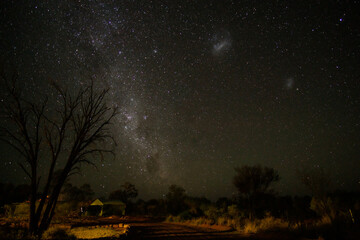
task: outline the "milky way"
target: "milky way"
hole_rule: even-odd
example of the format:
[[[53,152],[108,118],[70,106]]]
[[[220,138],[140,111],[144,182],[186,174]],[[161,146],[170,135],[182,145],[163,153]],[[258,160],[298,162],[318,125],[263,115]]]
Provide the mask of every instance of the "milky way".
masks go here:
[[[244,164],[260,164],[276,168],[282,178],[277,187],[283,194],[300,192],[296,169],[300,167],[323,168],[332,176],[335,187],[350,189],[359,188],[360,119],[359,108],[359,37],[357,1],[348,4],[310,1],[276,3],[271,1],[86,1],[1,1],[1,55],[3,61],[16,67],[24,84],[29,89],[29,97],[36,92],[47,92],[46,83],[51,79],[76,89],[94,78],[97,88],[110,88],[109,104],[118,106],[120,110],[112,130],[118,143],[116,159],[103,162],[98,172],[89,168],[83,169],[83,177],[74,177],[73,182],[89,182],[100,195],[106,195],[126,181],[134,183],[140,190],[140,198],[161,197],[171,183],[183,186],[190,195],[211,197],[230,196],[234,190],[231,181],[235,167]],[[15,157],[1,144],[1,181],[25,181],[14,165]]]

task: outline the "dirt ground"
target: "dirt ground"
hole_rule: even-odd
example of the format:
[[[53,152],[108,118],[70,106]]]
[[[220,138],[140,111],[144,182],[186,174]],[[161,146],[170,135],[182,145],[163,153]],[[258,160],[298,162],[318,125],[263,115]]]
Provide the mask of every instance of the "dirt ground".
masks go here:
[[[246,235],[235,232],[228,229],[226,230],[221,230],[214,228],[209,228],[185,225],[183,224],[165,223],[161,221],[148,218],[128,218],[127,222],[131,227],[130,233],[127,239],[155,239],[159,240],[161,239],[178,240],[187,239],[185,240],[216,239],[277,239],[281,240],[290,239],[297,239],[293,236],[289,235],[285,233],[271,233],[252,235]]]
[[[52,226],[57,227],[66,228],[72,231],[79,231],[84,238],[90,239],[84,235],[83,228],[91,234],[91,239],[126,239],[133,240],[140,239],[149,239],[158,240],[163,239],[176,240],[189,239],[187,240],[210,239],[240,239],[244,240],[265,239],[271,240],[275,239],[279,240],[296,239],[309,240],[314,239],[360,239],[360,230],[348,232],[350,234],[336,236],[329,233],[326,238],[319,238],[320,234],[313,234],[313,238],[303,238],[290,232],[270,232],[254,234],[245,234],[234,231],[229,228],[218,226],[197,226],[184,224],[168,223],[163,222],[163,219],[159,219],[143,217],[120,217],[112,216],[110,217],[100,217],[71,218],[57,219]],[[7,229],[17,229],[24,228],[25,221],[10,221],[10,219],[0,218],[0,230],[3,229],[5,234]],[[109,236],[107,235],[96,236],[92,233],[106,232],[107,233],[111,230],[117,234]]]

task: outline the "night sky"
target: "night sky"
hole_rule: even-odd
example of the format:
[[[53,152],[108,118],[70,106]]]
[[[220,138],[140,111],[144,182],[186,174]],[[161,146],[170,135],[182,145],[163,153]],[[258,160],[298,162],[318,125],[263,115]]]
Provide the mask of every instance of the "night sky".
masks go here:
[[[230,197],[235,190],[232,184],[235,166],[260,164],[278,169],[281,179],[275,187],[282,194],[303,194],[304,190],[295,171],[302,167],[323,169],[332,179],[333,188],[353,190],[360,190],[360,52],[359,13],[355,9],[360,7],[359,1],[152,1],[14,1],[0,2],[0,49],[2,61],[15,67],[19,73],[21,83],[27,90],[26,94],[34,101],[38,92],[47,93],[49,78],[75,90],[93,78],[98,88],[110,88],[110,104],[119,106],[120,112],[113,125],[113,132],[117,143],[116,158],[98,164],[98,171],[90,167],[83,168],[82,175],[70,179],[76,185],[88,182],[99,195],[106,196],[126,181],[133,183],[139,190],[139,198],[162,198],[170,184],[179,184],[192,196],[204,196],[213,199],[223,196]],[[25,183],[27,178],[16,165],[19,157],[3,143],[0,147],[0,182]]]

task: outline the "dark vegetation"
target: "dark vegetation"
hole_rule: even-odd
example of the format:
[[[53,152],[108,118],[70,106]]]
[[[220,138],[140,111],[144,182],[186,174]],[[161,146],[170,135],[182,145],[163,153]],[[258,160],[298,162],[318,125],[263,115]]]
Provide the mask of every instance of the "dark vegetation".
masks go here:
[[[0,206],[2,207],[6,204],[17,202],[23,202],[29,199],[30,194],[31,190],[29,185],[24,184],[16,186],[10,183],[0,183]],[[3,214],[3,207],[1,211]]]
[[[119,200],[127,203],[126,215],[139,216],[147,216],[172,222],[196,225],[222,225],[243,233],[255,233],[281,231],[298,236],[310,238],[339,239],[356,238],[359,234],[358,230],[360,218],[360,193],[356,192],[335,191],[327,192],[323,188],[311,196],[280,196],[271,188],[272,184],[279,180],[279,174],[273,169],[258,166],[245,166],[235,169],[234,186],[238,188],[238,193],[230,198],[219,198],[215,203],[203,197],[192,197],[186,194],[186,190],[176,185],[171,185],[165,198],[153,199],[146,201],[140,199],[135,200],[139,192],[134,185],[128,182],[124,183],[121,188],[110,193],[107,200]],[[94,198],[94,193],[89,184],[84,184],[78,187],[66,182],[63,187],[59,199],[59,204],[55,212],[57,217],[64,216],[81,218],[85,215],[79,210],[89,205]],[[28,201],[30,195],[28,186],[23,185],[15,186],[8,184],[0,184],[1,190],[2,195],[1,201],[3,213],[7,209],[3,207],[5,203]],[[310,185],[312,189],[318,189],[313,185],[320,184],[315,181],[310,184],[310,178],[318,179],[321,172],[315,175],[310,171],[302,171],[308,181],[303,184]],[[16,232],[10,228],[8,236],[27,236],[26,231]],[[63,235],[68,236],[63,232],[47,232],[47,236],[54,234],[58,237]],[[74,239],[73,235],[64,239]],[[246,180],[249,186],[243,187]],[[19,217],[14,214],[10,217]]]
[[[329,177],[319,171],[313,171],[305,170],[299,171],[300,178],[313,194],[309,196],[280,196],[270,187],[281,178],[275,169],[259,166],[243,166],[235,169],[236,173],[232,182],[239,192],[231,198],[219,198],[216,202],[212,202],[208,199],[188,196],[182,187],[175,185],[171,185],[164,199],[154,199],[147,201],[138,199],[131,214],[136,215],[147,215],[155,217],[166,217],[167,222],[177,222],[198,225],[225,225],[242,233],[256,233],[270,231],[284,231],[299,236],[311,238],[340,239],[355,239],[359,236],[360,206],[360,192],[326,191],[330,183]],[[326,187],[317,188],[326,181]]]

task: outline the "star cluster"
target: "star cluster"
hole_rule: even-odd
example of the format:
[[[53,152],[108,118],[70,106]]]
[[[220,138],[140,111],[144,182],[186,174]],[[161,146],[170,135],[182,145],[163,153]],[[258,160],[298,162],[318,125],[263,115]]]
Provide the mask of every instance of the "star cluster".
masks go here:
[[[180,184],[191,194],[211,197],[230,196],[233,191],[231,180],[235,167],[244,164],[261,164],[278,169],[282,178],[277,189],[285,193],[297,193],[299,185],[295,172],[301,166],[324,168],[333,176],[336,187],[359,188],[359,174],[360,132],[359,34],[358,2],[270,1],[27,1],[2,1],[1,6],[1,60],[15,65],[25,86],[32,91],[46,91],[45,84],[50,78],[76,89],[92,78],[99,88],[110,88],[110,103],[119,107],[120,113],[115,122],[113,132],[118,143],[116,160],[103,162],[98,173],[88,168],[77,181],[90,182],[94,189],[104,195],[120,186],[125,181],[133,182],[140,190],[140,195],[145,198],[161,196],[170,184]],[[12,168],[11,161],[6,160],[0,169]],[[1,180],[18,177],[16,173],[8,173]],[[2,161],[10,155],[3,146]]]

